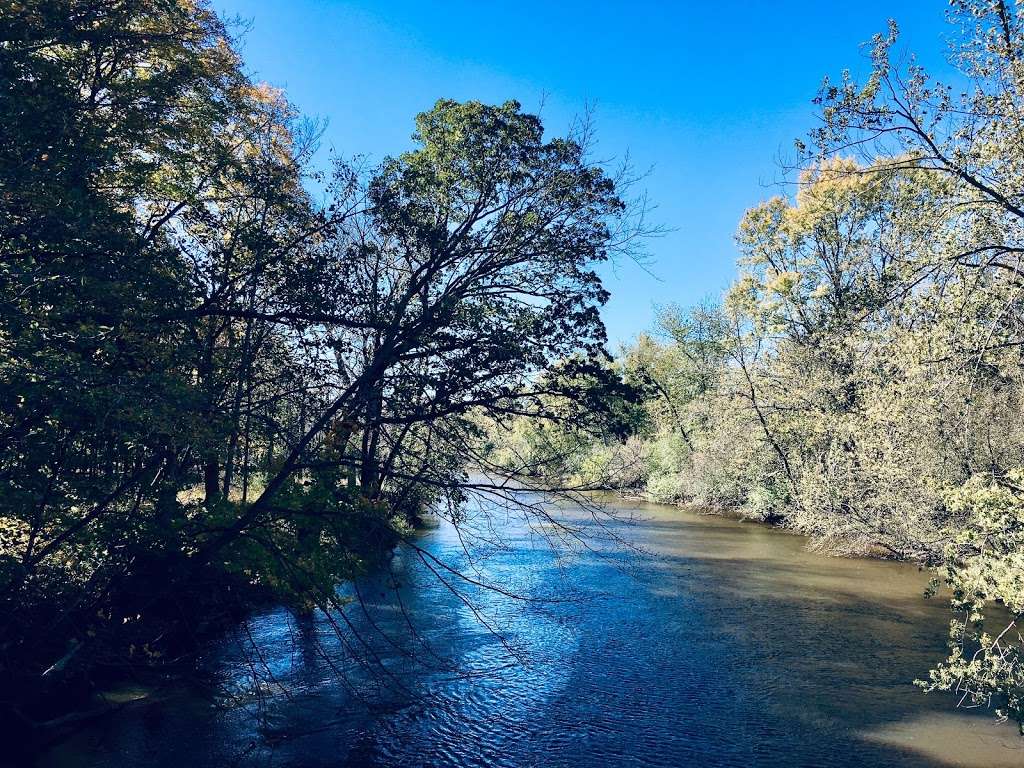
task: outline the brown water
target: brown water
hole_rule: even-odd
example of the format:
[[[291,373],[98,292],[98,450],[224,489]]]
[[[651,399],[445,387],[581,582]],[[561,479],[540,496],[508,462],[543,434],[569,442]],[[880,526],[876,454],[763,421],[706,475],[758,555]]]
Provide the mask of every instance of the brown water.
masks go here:
[[[212,706],[218,688],[178,691],[95,724],[47,755],[43,763],[56,766],[187,765],[362,766],[466,765],[479,766],[973,766],[989,768],[1024,767],[1024,740],[986,715],[955,710],[947,697],[923,694],[910,683],[943,655],[948,615],[945,604],[922,598],[928,575],[902,564],[823,557],[807,551],[804,539],[775,530],[660,506],[618,502],[620,512],[640,515],[639,523],[612,528],[650,553],[641,557],[629,547],[601,537],[602,527],[581,517],[599,551],[557,556],[536,533],[513,518],[491,526],[478,516],[466,526],[476,546],[467,553],[451,525],[442,524],[421,537],[425,550],[474,577],[541,602],[521,601],[448,577],[463,595],[454,594],[410,551],[399,552],[387,572],[360,582],[341,640],[327,617],[297,621],[285,610],[269,611],[211,650],[205,664],[221,686],[240,695],[234,706]],[[251,654],[242,651],[251,636],[260,650],[257,670],[268,669],[274,678],[254,686]],[[482,625],[476,611],[500,634],[503,642]]]

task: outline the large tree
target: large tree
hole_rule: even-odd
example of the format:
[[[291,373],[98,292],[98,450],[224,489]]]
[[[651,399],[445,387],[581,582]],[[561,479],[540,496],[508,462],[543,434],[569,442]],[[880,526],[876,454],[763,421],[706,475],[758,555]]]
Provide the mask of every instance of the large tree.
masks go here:
[[[416,148],[369,170],[339,163],[326,184],[329,200],[321,207],[306,190],[317,126],[302,122],[281,93],[246,78],[227,29],[204,2],[35,0],[0,18],[0,241],[0,616],[2,705],[28,720],[52,716],[50,689],[136,664],[157,665],[168,651],[184,651],[195,629],[216,623],[234,595],[272,595],[297,607],[341,611],[334,588],[392,548],[428,510],[455,510],[469,493],[502,493],[488,482],[470,481],[466,469],[487,460],[477,450],[480,422],[520,416],[590,420],[612,386],[598,310],[607,296],[593,267],[616,252],[631,250],[638,231],[612,177],[587,158],[584,135],[547,138],[540,121],[511,102],[500,106],[442,101],[417,118]]]

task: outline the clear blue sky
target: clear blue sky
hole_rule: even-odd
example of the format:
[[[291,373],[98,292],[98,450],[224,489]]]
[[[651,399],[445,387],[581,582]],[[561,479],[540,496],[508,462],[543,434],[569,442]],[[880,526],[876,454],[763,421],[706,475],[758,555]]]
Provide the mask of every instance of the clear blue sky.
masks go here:
[[[733,233],[744,209],[781,190],[780,158],[792,157],[793,140],[815,125],[813,98],[824,74],[837,77],[844,67],[860,73],[868,66],[862,44],[896,17],[903,33],[900,49],[914,51],[932,69],[940,71],[947,34],[944,0],[830,2],[826,0],[682,2],[583,2],[571,1],[381,2],[334,0],[213,0],[220,13],[252,22],[242,49],[252,75],[283,89],[302,112],[329,120],[323,143],[344,156],[360,154],[376,160],[409,148],[413,116],[441,97],[499,102],[512,98],[543,113],[548,131],[560,132],[589,104],[594,106],[600,156],[613,159],[629,153],[636,167],[652,171],[642,184],[656,209],[652,217],[675,231],[650,243],[652,275],[629,262],[604,270],[612,298],[604,314],[613,347],[651,326],[655,305],[675,302],[685,305],[720,295],[734,273]]]

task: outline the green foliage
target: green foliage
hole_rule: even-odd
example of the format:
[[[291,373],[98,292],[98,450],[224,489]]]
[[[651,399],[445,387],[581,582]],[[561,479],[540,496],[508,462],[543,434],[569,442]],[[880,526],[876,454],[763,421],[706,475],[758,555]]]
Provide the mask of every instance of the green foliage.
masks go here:
[[[965,524],[950,532],[950,542],[946,545],[945,581],[952,591],[952,607],[959,614],[950,626],[950,657],[933,671],[928,682],[918,682],[926,690],[950,690],[972,705],[995,706],[998,716],[1015,719],[1024,735],[1024,640],[1018,625],[1024,614],[1024,473],[1017,470],[998,482],[979,475],[949,494],[948,505],[964,515]],[[994,631],[986,630],[994,624]]]
[[[912,560],[939,569],[953,593],[951,656],[933,672],[928,689],[956,690],[969,703],[995,705],[1004,716],[1021,720],[1021,588],[1024,572],[1020,486],[1024,461],[1024,312],[1021,258],[1024,253],[1024,214],[1020,202],[1024,139],[1019,122],[1004,118],[1024,108],[1024,8],[1009,3],[954,2],[951,15],[960,32],[953,59],[971,86],[961,95],[933,81],[915,63],[898,76],[889,60],[897,29],[875,39],[872,74],[860,85],[845,74],[841,84],[825,83],[819,98],[823,121],[806,153],[795,196],[772,198],[745,213],[737,234],[739,274],[719,308],[669,309],[660,319],[657,337],[642,334],[616,361],[622,376],[644,395],[629,439],[599,435],[573,447],[574,462],[609,487],[640,487],[652,500],[694,504],[781,523],[808,535],[812,546],[831,552],[869,554]],[[627,470],[610,458],[628,452],[637,462]]]
[[[468,493],[467,464],[479,462],[480,423],[568,424],[623,434],[631,417],[627,387],[609,369],[599,308],[608,297],[594,268],[608,257],[628,251],[636,233],[616,179],[587,158],[585,136],[546,137],[540,120],[512,101],[498,106],[442,100],[416,119],[415,149],[367,170],[340,162],[323,181],[330,201],[319,207],[304,190],[318,127],[300,120],[282,93],[245,77],[229,31],[205,2],[30,0],[6,17],[0,47],[0,428],[0,704],[31,720],[54,712],[21,710],[52,682],[42,674],[61,658],[60,674],[89,682],[98,667],[149,663],[185,652],[197,629],[216,625],[233,597],[285,600],[297,610],[340,608],[334,590],[390,551],[429,510],[456,516]]]
[[[1012,622],[991,633],[984,626],[1021,617],[1024,570],[1024,364],[1022,128],[1011,116],[1024,110],[1023,11],[1000,2],[955,2],[952,15],[965,23],[953,56],[970,88],[960,97],[915,66],[898,78],[888,59],[897,29],[875,39],[872,71],[865,82],[826,83],[818,99],[823,114],[794,196],[770,199],[746,213],[738,230],[739,275],[720,305],[663,311],[657,329],[609,360],[599,311],[608,296],[595,269],[646,234],[624,201],[622,179],[588,158],[587,131],[554,138],[519,105],[441,100],[417,118],[413,149],[367,170],[337,162],[322,208],[304,190],[318,129],[300,120],[282,93],[245,77],[229,31],[204,1],[27,0],[4,18],[0,50],[0,679],[0,705],[30,719],[56,715],[40,702],[52,668],[87,682],[101,667],[162,663],[224,614],[227,594],[282,599],[299,611],[341,609],[335,586],[363,572],[409,534],[428,509],[455,518],[474,487],[467,469],[497,470],[526,482],[643,492],[657,501],[695,503],[789,525],[828,551],[878,553],[937,566],[954,594],[951,654],[925,687],[956,691],[1021,721],[1021,642]]]

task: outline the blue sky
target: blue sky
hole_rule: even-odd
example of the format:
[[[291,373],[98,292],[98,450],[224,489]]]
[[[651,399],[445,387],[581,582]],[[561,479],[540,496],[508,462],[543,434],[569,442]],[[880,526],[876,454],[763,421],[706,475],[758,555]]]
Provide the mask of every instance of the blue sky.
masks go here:
[[[922,62],[940,73],[948,28],[944,0],[829,2],[825,0],[741,2],[555,2],[381,2],[333,0],[213,0],[221,14],[250,22],[242,47],[246,63],[253,76],[282,88],[303,113],[329,120],[322,144],[344,156],[364,155],[375,161],[409,148],[413,116],[441,97],[499,102],[514,98],[531,110],[541,109],[548,131],[559,133],[590,104],[593,109],[601,158],[621,158],[628,153],[637,169],[651,170],[642,183],[655,210],[651,217],[673,231],[649,244],[650,260],[645,269],[628,261],[603,270],[612,296],[604,315],[613,347],[651,326],[656,306],[672,302],[687,305],[721,294],[734,273],[733,233],[744,210],[765,198],[787,190],[779,159],[792,158],[794,140],[816,124],[812,100],[823,76],[867,69],[865,42],[895,17],[902,30],[900,50],[917,52]]]

